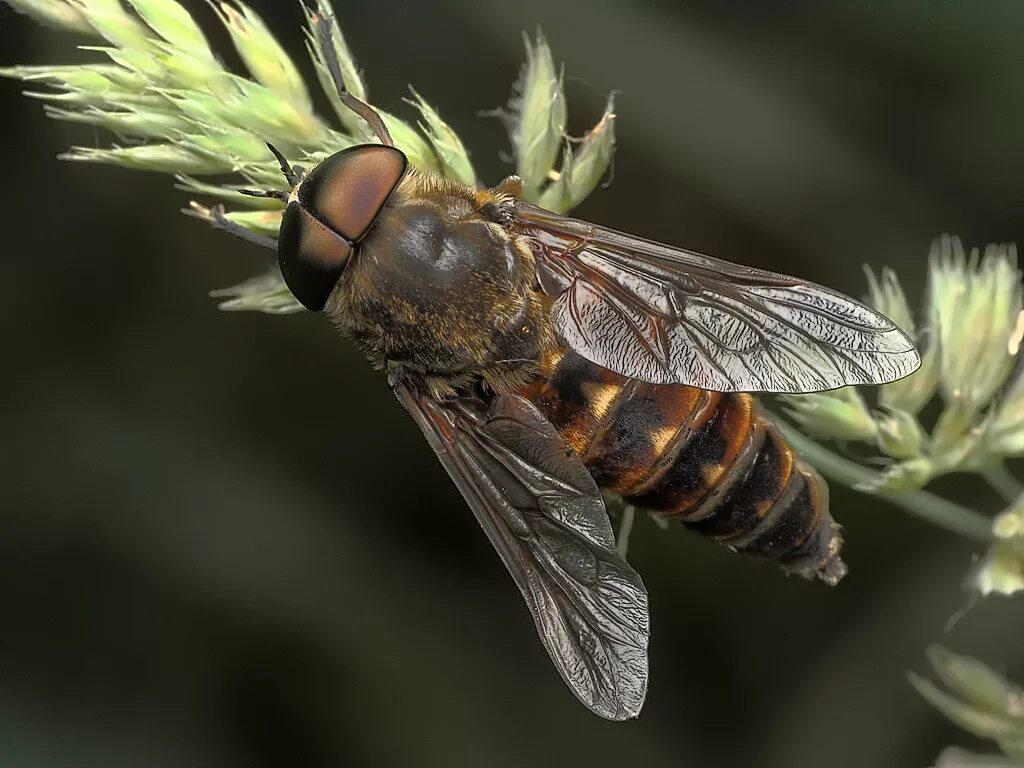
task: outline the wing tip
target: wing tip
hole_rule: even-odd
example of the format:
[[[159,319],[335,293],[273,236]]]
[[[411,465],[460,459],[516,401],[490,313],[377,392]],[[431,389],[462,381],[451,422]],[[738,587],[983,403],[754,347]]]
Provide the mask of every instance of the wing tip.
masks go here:
[[[878,363],[869,367],[857,366],[860,370],[852,373],[848,371],[846,376],[833,378],[823,377],[823,386],[818,389],[799,392],[791,392],[785,394],[799,394],[828,391],[849,386],[877,386],[889,384],[911,376],[920,369],[922,362],[921,353],[909,335],[893,323],[886,335],[892,335],[895,343],[885,351],[876,350],[871,353],[872,359]]]
[[[829,376],[821,375],[814,386],[786,387],[777,387],[752,390],[752,394],[773,394],[792,395],[813,394],[831,391],[851,386],[879,386],[889,384],[911,376],[921,367],[922,359],[917,347],[911,346],[908,350],[894,352],[872,353],[875,359],[886,363],[868,368],[861,367],[859,371],[853,372],[847,371],[845,375]],[[723,388],[721,391],[742,391]]]
[[[875,372],[877,375],[866,381],[862,382],[863,385],[885,385],[903,379],[913,374],[920,369],[922,362],[921,355],[917,347],[911,344],[910,348],[900,352],[889,353],[884,356],[889,365],[885,366],[879,366]]]
[[[646,685],[639,697],[628,701],[617,699],[610,702],[583,702],[592,712],[607,720],[615,722],[624,722],[637,719],[642,711],[646,698]]]
[[[640,706],[634,709],[623,710],[619,710],[614,713],[615,714],[601,715],[606,719],[613,722],[626,722],[638,719],[642,708],[642,703]]]

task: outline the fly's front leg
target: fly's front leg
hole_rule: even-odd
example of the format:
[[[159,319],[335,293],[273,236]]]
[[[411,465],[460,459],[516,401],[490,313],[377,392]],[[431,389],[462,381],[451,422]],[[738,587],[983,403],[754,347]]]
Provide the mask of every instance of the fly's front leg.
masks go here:
[[[227,216],[223,205],[216,205],[209,209],[195,202],[191,202],[190,207],[183,212],[187,214],[203,220],[210,224],[216,229],[221,230],[252,244],[271,250],[277,250],[277,243],[276,239],[253,232],[247,228],[231,220]]]
[[[313,13],[310,18],[311,27],[327,69],[342,103],[366,121],[371,130],[381,143],[388,146],[396,146],[381,116],[373,108],[350,93],[346,85],[335,45],[334,34],[335,18],[318,13]]]
[[[522,196],[523,185],[523,181],[521,177],[517,175],[510,175],[500,182],[493,190],[496,194],[508,196],[516,200],[520,200]]]
[[[514,208],[517,201],[521,199],[523,181],[519,176],[510,175],[493,188],[480,190],[476,194],[479,207],[478,211],[487,219],[500,224],[508,229],[512,226]]]

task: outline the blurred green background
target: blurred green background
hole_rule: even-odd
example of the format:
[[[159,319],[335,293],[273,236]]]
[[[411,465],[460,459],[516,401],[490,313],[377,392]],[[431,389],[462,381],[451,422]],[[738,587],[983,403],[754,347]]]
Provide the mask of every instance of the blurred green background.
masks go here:
[[[905,682],[904,670],[924,667],[923,648],[935,639],[1024,678],[1024,613],[1020,599],[983,602],[944,636],[942,627],[968,601],[960,583],[978,549],[875,500],[833,488],[833,512],[846,528],[849,577],[835,590],[788,578],[693,536],[639,522],[630,555],[651,593],[652,623],[650,696],[640,721],[616,725],[591,716],[567,691],[542,650],[517,591],[418,432],[383,383],[319,316],[222,315],[205,293],[262,271],[267,256],[175,213],[186,202],[165,177],[56,161],[67,144],[107,141],[92,131],[47,121],[15,82],[1,82],[0,107],[5,189],[0,287],[3,376],[0,547],[0,764],[7,766],[646,766],[919,768],[950,743],[979,747],[930,709]],[[509,171],[501,123],[477,115],[504,102],[522,59],[521,32],[541,25],[566,68],[574,134],[596,121],[608,91],[617,90],[619,146],[613,184],[577,210],[585,218],[738,261],[794,273],[860,295],[863,262],[896,267],[915,300],[920,295],[929,240],[947,230],[972,243],[1024,239],[1024,6],[1017,0],[972,2],[625,0],[432,0],[337,0],[336,9],[378,104],[412,118],[400,100],[410,80],[460,133],[484,178],[495,182]],[[84,58],[72,37],[48,31],[0,5],[0,63],[45,63]],[[287,0],[251,1],[298,58],[301,15]],[[985,489],[952,480],[943,489],[990,512],[999,504]],[[185,0],[231,60],[226,40],[205,3]]]

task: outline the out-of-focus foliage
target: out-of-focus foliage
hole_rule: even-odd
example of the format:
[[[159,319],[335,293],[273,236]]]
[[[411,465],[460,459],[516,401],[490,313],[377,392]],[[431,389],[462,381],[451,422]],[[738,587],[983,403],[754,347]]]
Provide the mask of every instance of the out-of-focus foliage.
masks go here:
[[[525,37],[527,60],[515,89],[511,105],[510,124],[513,143],[516,152],[518,173],[523,180],[524,194],[531,196],[536,195],[549,179],[549,175],[554,168],[564,138],[567,117],[563,73],[556,67],[549,45],[539,32],[535,44]]]
[[[942,752],[935,764],[934,768],[1020,768],[1020,762],[1001,755],[976,754],[954,747],[950,747]]]
[[[996,397],[1016,368],[1024,332],[1020,277],[1014,244],[988,245],[983,254],[975,247],[968,256],[958,238],[945,235],[934,242],[929,259],[929,302],[924,312],[925,325],[918,327],[895,272],[885,268],[878,277],[868,268],[869,303],[898,322],[922,346],[922,367],[909,377],[878,388],[877,409],[871,413],[858,393],[843,389],[814,396],[786,398],[788,414],[809,434],[829,439],[864,442],[878,450],[885,469],[860,485],[864,491],[899,491],[917,489],[939,476],[958,471],[984,471],[1000,465],[1005,458],[1024,454],[1024,387],[1018,375],[1003,396]],[[917,416],[938,389],[944,407],[929,433]]]
[[[944,235],[933,244],[929,260],[929,299],[924,327],[918,327],[896,273],[884,268],[879,278],[868,268],[869,302],[897,322],[923,346],[922,368],[907,378],[879,388],[876,411],[869,410],[861,393],[852,387],[805,397],[786,397],[788,415],[813,437],[864,444],[881,455],[868,456],[864,462],[886,462],[881,472],[835,457],[818,444],[806,443],[810,460],[847,469],[830,475],[866,493],[881,493],[918,511],[923,504],[933,516],[943,499],[922,495],[920,489],[936,477],[953,472],[981,473],[1012,504],[991,522],[991,546],[969,576],[968,585],[979,596],[1024,592],[1024,491],[1002,463],[1009,457],[1021,455],[1024,442],[1023,372],[1019,364],[1024,325],[1021,278],[1013,244],[990,245],[967,255],[958,239]],[[976,734],[997,741],[1011,761],[1024,760],[1024,695],[982,664],[935,648],[928,657],[950,693],[913,674],[913,686],[950,719]],[[948,753],[940,760],[939,766],[977,766],[1007,764],[961,753]],[[941,393],[942,409],[929,434],[918,416],[936,392]],[[949,506],[945,523],[976,526],[977,512]]]
[[[1024,591],[1024,498],[1019,498],[1012,506],[996,517],[993,523],[994,542],[971,578],[971,585],[983,596],[994,594],[1010,595]]]
[[[878,388],[876,411],[869,410],[861,393],[851,387],[810,396],[786,397],[787,413],[808,434],[819,438],[861,443],[880,454],[866,457],[865,462],[883,463],[882,471],[866,469],[852,484],[864,492],[888,492],[898,499],[900,493],[918,490],[936,477],[953,472],[980,472],[1010,500],[1022,491],[1019,482],[1003,468],[1003,461],[1024,451],[1024,375],[1017,373],[1024,327],[1021,280],[1014,244],[988,245],[983,253],[975,247],[968,256],[958,238],[945,235],[934,242],[929,257],[929,299],[923,327],[918,325],[896,274],[884,268],[879,278],[868,268],[869,303],[898,322],[923,347],[923,366],[911,376]],[[1019,500],[993,523],[994,544],[970,580],[980,594],[1011,594],[1024,588],[1024,531]],[[937,390],[941,395],[943,409],[928,432],[918,415]]]
[[[909,676],[911,683],[929,702],[959,726],[975,735],[995,742],[1011,761],[1010,765],[1020,765],[1024,760],[1024,690],[1008,681],[989,667],[973,659],[957,655],[938,647],[933,647],[928,654],[929,662],[944,688],[912,672]],[[961,756],[961,766],[983,766],[985,758]],[[945,758],[947,765],[957,765],[950,756]]]

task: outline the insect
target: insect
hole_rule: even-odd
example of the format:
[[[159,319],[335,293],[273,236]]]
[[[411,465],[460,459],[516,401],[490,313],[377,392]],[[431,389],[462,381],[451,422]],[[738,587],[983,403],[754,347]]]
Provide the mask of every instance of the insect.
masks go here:
[[[884,316],[839,293],[802,280],[729,263],[555,214],[519,200],[520,182],[513,176],[492,189],[475,189],[411,169],[376,112],[346,91],[335,60],[328,63],[343,101],[366,120],[381,141],[340,151],[304,174],[274,150],[291,189],[251,193],[278,197],[286,206],[276,247],[282,274],[297,299],[310,310],[322,312],[380,369],[454,481],[521,591],[554,664],[577,697],[595,713],[616,721],[638,715],[647,692],[648,598],[640,576],[618,554],[601,491],[617,494],[631,504],[674,519],[742,553],[775,561],[787,571],[834,584],[844,575],[839,530],[828,511],[827,486],[758,412],[749,392],[795,393],[893,381],[915,371],[920,360],[911,340]]]

